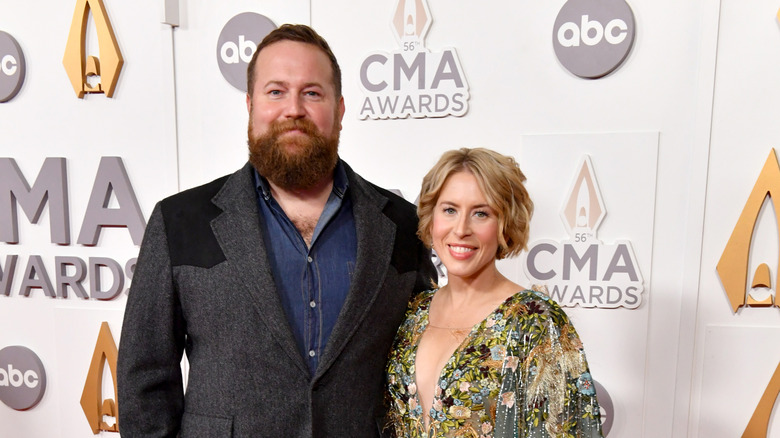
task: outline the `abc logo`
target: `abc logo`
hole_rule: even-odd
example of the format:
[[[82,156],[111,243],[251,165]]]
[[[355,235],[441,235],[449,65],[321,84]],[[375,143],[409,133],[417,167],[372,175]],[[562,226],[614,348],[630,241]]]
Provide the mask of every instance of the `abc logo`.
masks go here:
[[[616,45],[624,41],[626,37],[627,25],[622,19],[612,19],[606,26],[602,26],[598,21],[590,21],[588,15],[583,15],[580,26],[572,22],[564,23],[559,29],[557,34],[558,42],[565,47],[575,47],[579,46],[581,41],[588,46],[593,46],[600,43],[603,40],[610,44]]]
[[[32,408],[42,399],[46,385],[46,374],[42,363],[36,354],[31,350],[22,346],[10,346],[0,350],[0,400],[14,410],[26,410]]]
[[[601,383],[594,380],[595,387],[597,398],[599,403],[603,436],[607,437],[612,428],[615,415],[615,407],[610,395]]]
[[[250,62],[256,48],[257,44],[251,41],[246,40],[244,35],[238,35],[238,44],[231,41],[228,41],[223,44],[220,49],[220,57],[223,62],[229,64],[236,64],[242,61],[247,64]]]
[[[7,370],[3,369],[0,369],[0,387],[5,386],[19,387],[23,385],[30,389],[37,387],[39,383],[39,375],[33,370],[28,370],[23,373],[20,370],[14,369],[13,364],[9,364]]]
[[[562,8],[555,22],[553,34],[553,44],[556,55],[563,66],[576,76],[593,79],[605,76],[620,66],[627,56],[633,44],[635,33],[635,23],[631,7],[623,0],[569,0]]]
[[[18,68],[18,62],[13,55],[8,54],[4,56],[0,60],[0,71],[7,76],[12,76],[17,72]]]
[[[6,102],[15,97],[23,84],[25,73],[25,63],[21,48],[15,39],[10,35],[0,30],[0,103]]]
[[[275,24],[265,16],[255,13],[246,12],[236,15],[227,22],[223,28],[218,39],[216,54],[218,67],[223,76],[232,86],[241,91],[246,92],[246,85],[247,81],[246,70],[259,42],[269,33],[276,28]]]

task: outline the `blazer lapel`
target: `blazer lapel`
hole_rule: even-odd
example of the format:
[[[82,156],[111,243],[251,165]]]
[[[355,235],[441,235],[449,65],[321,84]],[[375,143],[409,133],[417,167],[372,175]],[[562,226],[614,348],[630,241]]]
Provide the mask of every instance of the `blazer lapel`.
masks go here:
[[[220,191],[212,200],[217,206],[223,209],[223,213],[212,221],[211,226],[229,264],[233,267],[235,278],[240,278],[245,292],[250,296],[260,318],[288,356],[300,369],[308,375],[308,367],[299,353],[278,295],[266,253],[262,233],[260,229],[256,194],[253,184],[252,166],[248,163],[245,167],[231,176]]]
[[[391,259],[395,239],[396,225],[381,211],[388,200],[374,190],[345,164],[349,182],[349,191],[353,205],[353,215],[355,220],[357,243],[357,256],[355,269],[349,291],[315,373],[315,379],[321,376],[334,362],[367,315],[381,288]]]

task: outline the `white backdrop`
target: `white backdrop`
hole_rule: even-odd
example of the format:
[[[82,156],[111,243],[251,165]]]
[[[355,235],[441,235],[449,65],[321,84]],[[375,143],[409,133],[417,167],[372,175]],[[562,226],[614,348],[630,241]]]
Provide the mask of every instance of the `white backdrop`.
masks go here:
[[[602,242],[632,241],[645,287],[638,309],[568,309],[584,341],[594,376],[609,392],[615,407],[611,437],[734,437],[742,434],[780,359],[780,308],[745,308],[734,314],[714,269],[770,150],[780,146],[780,30],[777,0],[759,0],[748,4],[735,0],[630,0],[637,28],[634,46],[622,67],[598,81],[581,79],[563,69],[552,47],[553,23],[565,0],[476,2],[460,0],[426,0],[433,20],[424,42],[431,53],[454,47],[469,87],[468,113],[461,117],[384,120],[358,119],[364,96],[359,80],[360,67],[367,54],[400,50],[390,25],[398,0],[359,2],[343,0],[232,0],[220,3],[189,0],[167,1],[179,7],[179,28],[163,24],[163,0],[103,0],[125,61],[113,99],[99,94],[76,98],[61,62],[76,0],[0,3],[0,29],[17,39],[27,62],[27,78],[17,97],[0,105],[0,157],[12,158],[32,186],[46,157],[66,158],[71,245],[51,244],[48,205],[35,224],[18,208],[19,243],[0,243],[0,268],[8,276],[7,255],[19,255],[9,296],[0,296],[0,348],[22,344],[40,356],[49,378],[42,402],[28,411],[16,411],[0,403],[0,437],[86,437],[93,436],[79,402],[101,322],[106,320],[118,344],[126,295],[110,300],[48,297],[38,288],[25,298],[18,293],[31,256],[40,255],[53,282],[56,275],[55,256],[108,257],[123,265],[139,251],[126,228],[103,228],[96,246],[76,244],[101,157],[120,156],[145,219],[160,198],[231,172],[246,162],[246,97],[223,79],[216,64],[216,41],[225,22],[241,12],[258,12],[276,23],[309,23],[329,41],[342,67],[346,108],[340,154],[366,178],[414,201],[423,175],[446,149],[482,146],[515,156],[525,171],[538,209],[532,225],[532,239],[567,239],[559,213],[583,155],[590,155],[608,213],[598,232]],[[764,208],[754,243],[755,254],[767,255],[774,289],[779,247],[775,212]],[[522,257],[502,263],[501,270],[523,283]],[[774,412],[767,437],[780,437],[780,415]],[[109,367],[105,367],[104,398],[114,398]],[[92,20],[87,52],[97,54]]]

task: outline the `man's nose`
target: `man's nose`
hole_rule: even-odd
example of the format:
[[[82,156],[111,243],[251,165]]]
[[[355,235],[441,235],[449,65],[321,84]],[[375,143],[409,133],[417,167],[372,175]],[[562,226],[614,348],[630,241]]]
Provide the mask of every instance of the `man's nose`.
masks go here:
[[[288,104],[285,109],[284,115],[288,118],[299,118],[304,117],[305,113],[302,100],[300,96],[294,96],[289,99]]]

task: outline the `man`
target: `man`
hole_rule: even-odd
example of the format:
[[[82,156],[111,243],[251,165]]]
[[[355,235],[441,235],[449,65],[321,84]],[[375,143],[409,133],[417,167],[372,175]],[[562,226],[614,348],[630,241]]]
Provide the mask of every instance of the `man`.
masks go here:
[[[416,237],[416,217],[412,204],[365,181],[338,158],[337,149],[344,109],[339,66],[326,42],[306,25],[284,25],[267,36],[259,46],[248,68],[249,163],[234,174],[165,199],[156,206],[147,227],[125,313],[118,364],[119,427],[123,438],[139,436],[170,437],[374,437],[383,425],[382,393],[386,357],[410,296],[430,285],[434,270],[428,253]],[[180,361],[185,348],[190,366],[186,394],[183,390]]]

